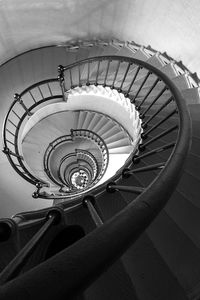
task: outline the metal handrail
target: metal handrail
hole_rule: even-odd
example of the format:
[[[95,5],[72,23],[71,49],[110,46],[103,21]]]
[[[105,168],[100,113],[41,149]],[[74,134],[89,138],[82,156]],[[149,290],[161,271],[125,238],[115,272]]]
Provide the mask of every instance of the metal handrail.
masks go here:
[[[40,181],[32,175],[26,167],[21,156],[20,156],[18,147],[19,131],[22,124],[22,123],[29,113],[30,112],[31,113],[37,106],[42,104],[43,103],[57,98],[58,99],[62,98],[62,96],[60,95],[53,95],[51,90],[49,86],[49,83],[55,82],[59,82],[57,78],[50,78],[52,79],[47,79],[34,84],[30,86],[16,96],[10,107],[4,120],[3,127],[2,135],[3,139],[3,152],[6,154],[9,161],[12,166],[19,175],[29,182],[35,185],[35,184]],[[37,99],[33,99],[33,104],[28,108],[27,108],[22,116],[18,116],[19,122],[16,124],[14,124],[11,119],[11,123],[15,126],[14,141],[13,145],[15,153],[14,152],[14,157],[16,157],[19,168],[12,158],[12,152],[9,148],[8,143],[6,136],[6,132],[8,121],[9,123],[9,118],[10,114],[14,112],[14,114],[16,114],[14,110],[15,105],[20,102],[20,100],[24,95],[28,93],[35,88],[37,88],[42,85],[45,85],[43,84],[48,84],[50,96],[43,98],[41,94],[42,99],[38,101],[35,100]],[[23,170],[21,171],[20,172],[19,166]]]
[[[138,69],[142,69],[145,66],[147,66],[146,64],[144,65],[143,62],[137,60],[124,57],[114,56],[106,56],[104,57],[100,57],[87,59],[82,61],[78,63],[75,63],[67,67],[62,67],[64,71],[62,76],[63,76],[65,71],[69,69],[70,71],[73,67],[78,66],[80,65],[78,64],[86,64],[94,61],[97,62],[97,61],[100,62],[106,60],[106,61],[110,61],[114,60],[126,62],[128,63],[128,67],[127,69],[133,64],[137,66]],[[56,198],[55,195],[49,196],[51,195],[47,195],[47,197],[45,194],[41,196],[44,198],[52,198],[52,199]],[[122,84],[120,87],[120,92],[122,92],[127,95],[127,91],[123,91],[122,88]],[[25,91],[20,94],[20,97],[26,92],[30,89],[28,87]],[[106,78],[108,74],[108,73],[108,69],[106,71]],[[112,81],[112,87],[114,87],[114,81]],[[36,84],[31,87],[35,86],[38,86],[38,84]],[[149,70],[147,74],[149,74],[151,73]],[[132,79],[131,85],[133,84],[133,80]],[[107,66],[109,69],[109,64],[107,64]],[[125,76],[124,75],[123,80],[125,80]],[[48,82],[48,80],[44,81],[42,82]],[[117,178],[118,177],[115,177],[115,181]],[[144,79],[143,82],[142,84],[144,84]],[[127,90],[130,91],[130,88]],[[118,73],[118,69],[117,67],[117,71]],[[152,70],[149,68],[148,68],[148,69]],[[113,77],[116,78],[116,77],[117,76]],[[146,75],[145,79],[147,77]],[[157,96],[156,100],[158,98]],[[136,77],[135,75],[134,78]],[[54,80],[56,79],[51,79]],[[99,67],[99,64],[98,65]],[[159,76],[158,77],[159,79]],[[104,82],[105,84],[105,81]],[[79,84],[80,86],[80,83]],[[118,176],[119,178],[119,175]]]

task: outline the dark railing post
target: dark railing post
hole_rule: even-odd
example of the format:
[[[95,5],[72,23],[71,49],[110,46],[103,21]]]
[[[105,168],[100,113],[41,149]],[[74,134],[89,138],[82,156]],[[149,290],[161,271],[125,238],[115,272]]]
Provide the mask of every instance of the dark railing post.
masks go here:
[[[21,250],[16,256],[7,266],[1,273],[0,276],[0,285],[1,285],[16,277],[22,269],[23,267],[26,263],[28,259],[35,249],[36,247],[47,232],[52,226],[52,225],[60,223],[62,211],[59,207],[53,207],[48,213],[46,217],[46,221],[42,227],[39,230],[25,246]]]
[[[117,185],[113,182],[111,182],[107,184],[107,188],[106,189],[108,193],[114,193],[116,191],[121,191],[133,193],[138,194],[142,194],[140,193],[144,192],[145,188],[141,187],[131,186],[127,186]]]
[[[103,222],[96,210],[93,204],[94,202],[94,198],[91,196],[86,196],[83,200],[83,205],[88,208],[88,210],[93,220],[97,227],[101,226],[102,224],[103,226]]]
[[[26,112],[28,116],[32,116],[32,114],[29,110],[25,105],[20,95],[16,93],[14,96],[14,100],[15,98],[16,102],[20,102],[18,103],[23,107]]]
[[[61,65],[59,65],[58,68],[58,78],[60,85],[62,93],[63,99],[63,101],[66,101],[65,92],[65,86],[64,71],[64,67]]]
[[[3,242],[7,241],[13,234],[15,234],[17,229],[16,224],[12,219],[6,218],[4,218],[0,220],[0,243]]]

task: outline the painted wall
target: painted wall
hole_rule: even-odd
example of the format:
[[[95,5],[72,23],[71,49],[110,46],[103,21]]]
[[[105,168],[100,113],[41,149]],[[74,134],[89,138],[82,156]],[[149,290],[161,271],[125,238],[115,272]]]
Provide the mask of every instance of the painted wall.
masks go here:
[[[139,44],[150,45],[154,48],[162,51],[166,51],[173,57],[177,59],[181,59],[191,70],[200,72],[200,53],[199,49],[200,39],[199,33],[200,21],[199,15],[200,3],[198,0],[167,0],[108,0],[48,0],[50,1],[38,0],[33,1],[27,0],[4,0],[0,2],[0,26],[1,30],[0,39],[0,63],[23,51],[43,45],[55,43],[63,43],[69,39],[99,37],[115,37],[126,40],[133,40]]]

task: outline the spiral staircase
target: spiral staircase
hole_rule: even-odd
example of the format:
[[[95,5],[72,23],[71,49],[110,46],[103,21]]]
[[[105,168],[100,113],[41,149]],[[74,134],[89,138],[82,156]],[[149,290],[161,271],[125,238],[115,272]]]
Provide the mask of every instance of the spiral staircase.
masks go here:
[[[3,132],[3,151],[14,170],[27,182],[34,186],[32,198],[49,200],[50,206],[44,209],[19,213],[10,218],[0,219],[1,254],[0,265],[2,272],[0,278],[1,286],[0,291],[1,299],[56,299],[70,299],[74,297],[78,299],[199,299],[200,293],[199,213],[198,174],[200,164],[199,159],[199,81],[196,74],[192,74],[181,62],[177,62],[166,54],[158,52],[150,47],[144,47],[132,42],[124,42],[117,40],[84,40],[71,42],[61,47],[49,47],[32,51],[21,55],[21,60],[28,61],[30,57],[41,55],[46,58],[47,68],[45,74],[37,74],[38,81],[33,83],[27,70],[26,86],[23,91],[17,91],[5,118]],[[57,58],[49,63],[52,52]],[[64,239],[69,240],[68,244],[63,243]],[[40,70],[38,59],[38,65],[35,69]],[[67,227],[69,232],[64,234]]]

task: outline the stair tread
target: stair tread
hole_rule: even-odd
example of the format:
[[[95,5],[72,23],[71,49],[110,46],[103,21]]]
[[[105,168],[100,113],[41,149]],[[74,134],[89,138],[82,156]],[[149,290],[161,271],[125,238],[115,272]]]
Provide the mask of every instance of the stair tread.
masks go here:
[[[137,296],[135,292],[133,284],[130,279],[121,261],[122,260],[119,260],[116,262],[96,280],[84,293],[85,298],[88,300],[109,300],[113,299],[118,300],[124,299],[122,300],[138,300]]]
[[[164,65],[164,63],[159,59],[159,55],[156,53],[150,57],[146,62],[159,69],[163,67]]]
[[[187,298],[183,289],[178,281],[174,275],[163,260],[146,233],[143,233],[139,239],[128,249],[122,257],[122,260],[131,279],[135,287],[136,292],[140,300],[147,300],[163,299],[161,300],[175,299],[186,300]]]
[[[189,88],[182,90],[182,94],[187,104],[200,104],[200,98],[199,91],[199,87],[195,87],[193,88]]]
[[[133,54],[136,52],[134,51],[125,45],[119,50],[120,51],[116,54],[120,56],[133,57]]]
[[[191,241],[185,234],[164,211],[161,211],[159,215],[149,227],[146,231],[152,242],[157,250],[172,272],[176,277],[186,292],[190,291],[199,282],[200,274],[200,251]]]
[[[200,212],[199,208],[198,208],[191,203],[188,199],[184,197],[184,195],[176,190],[172,195],[170,199],[164,209],[168,215],[169,215],[185,234],[187,234],[188,238],[200,249],[200,238],[199,234],[200,222],[199,214]]]
[[[120,146],[116,147],[116,146],[111,149],[109,147],[109,153],[112,154],[116,154],[114,153],[119,154],[119,153],[126,154],[124,153],[130,154],[132,152],[133,148],[133,146],[128,145],[126,146]]]
[[[199,195],[199,191],[200,179],[198,179],[185,172],[184,172],[181,177],[178,185],[176,189],[182,193],[188,200],[192,202],[195,206],[200,207]]]
[[[139,49],[134,53],[133,54],[132,58],[133,56],[133,58],[142,60],[146,61],[149,57],[141,48]]]
[[[179,90],[184,90],[189,88],[190,86],[188,82],[187,78],[185,74],[181,74],[183,75],[177,75],[179,76],[175,77],[172,79],[174,84],[176,85]]]
[[[161,71],[170,78],[173,78],[177,76],[177,73],[174,67],[174,64],[172,63],[170,63],[166,65],[161,68]]]

